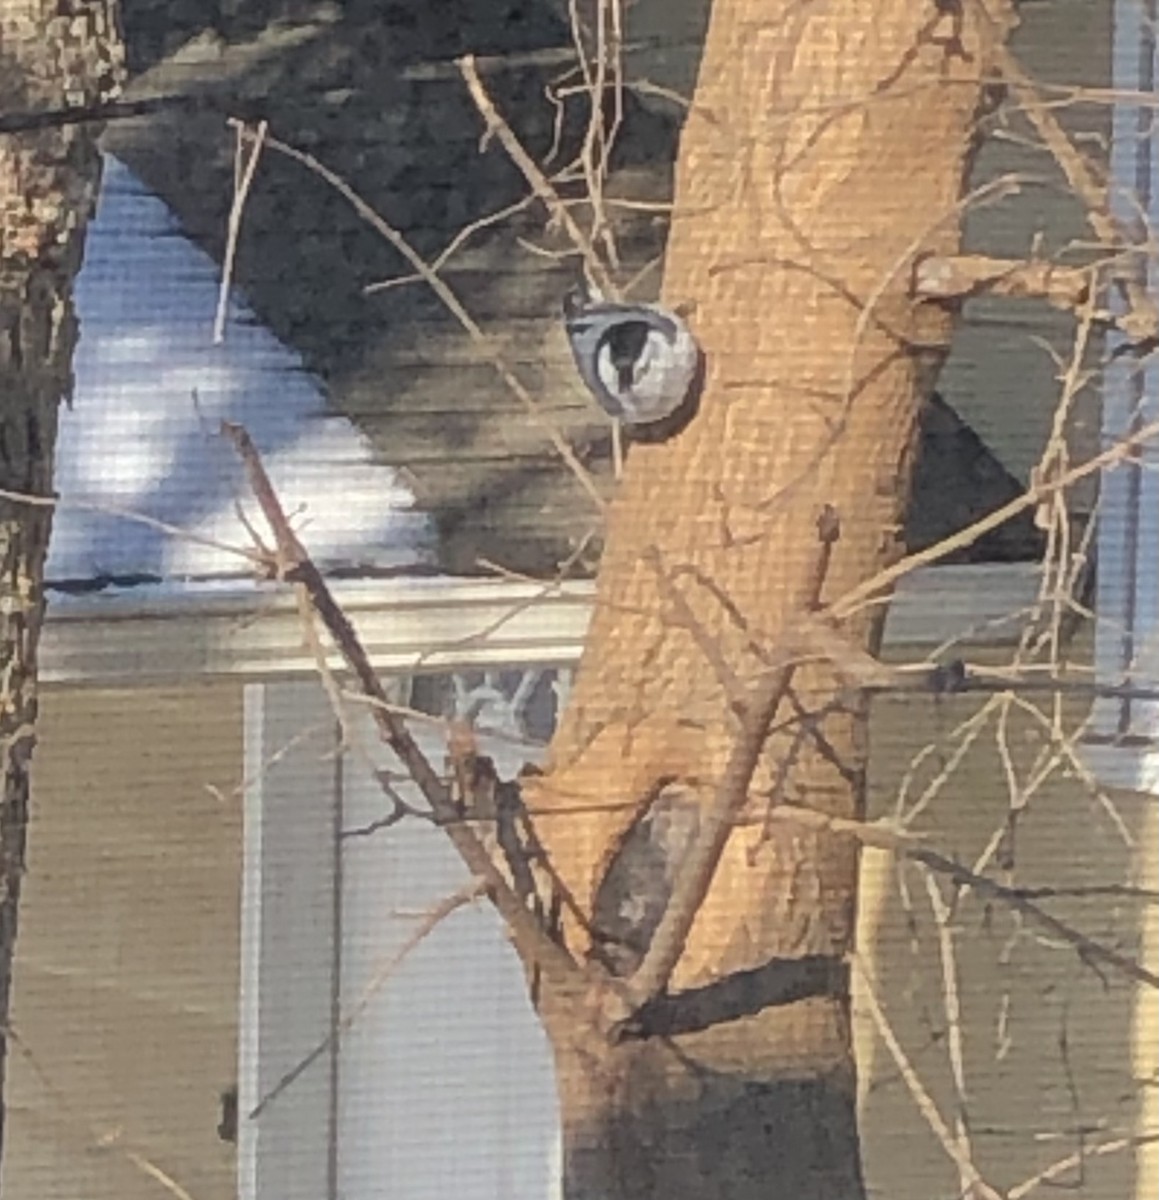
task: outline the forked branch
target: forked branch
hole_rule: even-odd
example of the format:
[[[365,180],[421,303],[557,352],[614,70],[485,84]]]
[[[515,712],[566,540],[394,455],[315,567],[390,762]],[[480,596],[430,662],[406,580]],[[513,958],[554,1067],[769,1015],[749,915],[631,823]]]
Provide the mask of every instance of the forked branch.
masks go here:
[[[687,941],[697,913],[703,903],[739,812],[747,802],[751,782],[776,714],[791,685],[800,655],[791,624],[779,649],[771,657],[765,674],[754,690],[741,719],[741,725],[713,799],[702,814],[700,828],[678,872],[671,898],[643,959],[627,987],[631,1002],[638,1009],[665,990]],[[818,519],[819,550],[807,586],[804,608],[807,614],[816,610],[839,531],[836,513],[827,506]]]
[[[468,823],[463,821],[449,789],[416,742],[403,719],[390,705],[384,688],[355,631],[290,524],[250,436],[243,426],[223,421],[222,432],[231,441],[245,466],[250,486],[275,538],[274,561],[267,564],[274,577],[300,587],[357,681],[361,692],[371,701],[370,712],[384,742],[391,748],[419,789],[472,876],[485,884],[488,894],[508,926],[522,961],[536,966],[561,1000],[578,1000],[583,979],[577,966],[565,949],[551,939],[496,866],[482,841]]]

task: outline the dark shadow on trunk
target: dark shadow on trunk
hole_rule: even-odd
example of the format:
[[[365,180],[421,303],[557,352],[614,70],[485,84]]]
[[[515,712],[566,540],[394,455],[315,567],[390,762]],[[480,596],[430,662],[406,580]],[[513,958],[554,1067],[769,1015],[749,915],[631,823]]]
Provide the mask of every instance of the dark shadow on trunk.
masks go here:
[[[744,1061],[753,1044],[749,1021],[723,1035],[719,1029],[675,1043],[656,1041],[619,1047],[598,1062],[577,1052],[563,1092],[564,1192],[567,1200],[640,1200],[644,1197],[686,1200],[864,1200],[856,1120],[856,1092],[852,1070],[836,1065],[830,1074],[812,1077],[786,1063],[770,1077]],[[730,1061],[730,1070],[714,1069],[708,1063]]]

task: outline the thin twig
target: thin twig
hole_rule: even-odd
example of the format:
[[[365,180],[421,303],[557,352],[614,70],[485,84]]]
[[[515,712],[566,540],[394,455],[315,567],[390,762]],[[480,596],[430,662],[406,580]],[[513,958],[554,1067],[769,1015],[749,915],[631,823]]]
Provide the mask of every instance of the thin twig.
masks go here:
[[[920,567],[938,561],[955,550],[970,546],[982,536],[1030,508],[1035,507],[1051,494],[1061,491],[1099,471],[1114,467],[1137,455],[1141,446],[1159,436],[1159,420],[1145,426],[1136,433],[1052,479],[1046,480],[951,536],[924,550],[907,555],[850,590],[828,606],[828,615],[839,621],[847,619],[866,604],[876,602],[896,581]]]
[[[1159,989],[1159,975],[1145,968],[1134,959],[1106,947],[1046,912],[1019,889],[1006,886],[979,874],[928,848],[912,847],[903,851],[906,857],[948,877],[956,886],[969,888],[985,900],[996,901],[1009,907],[1075,950],[1081,960],[1093,965],[1105,966],[1134,981]]]
[[[340,731],[339,754],[354,746],[355,742],[346,713],[342,688],[331,667],[317,627],[317,617],[308,592],[303,584],[295,584],[294,592],[304,639],[315,665],[315,669],[328,699],[337,725]]]
[[[523,405],[531,417],[545,432],[552,445],[602,515],[606,507],[606,503],[592,476],[558,429],[547,417],[540,406],[507,363],[493,342],[471,316],[445,280],[417,253],[406,239],[396,230],[342,178],[309,153],[297,149],[270,136],[266,141],[267,147],[298,162],[317,175],[343,196],[356,212],[406,259],[442,302],[485,355],[509,389]]]
[[[258,123],[247,158],[243,136],[239,133],[235,151],[234,174],[234,191],[227,223],[227,233],[217,307],[213,329],[213,345],[224,343],[230,289],[244,207],[250,191],[268,129],[268,123],[263,120]]]
[[[1009,1190],[1006,1195],[1006,1200],[1021,1200],[1041,1186],[1053,1183],[1060,1176],[1077,1167],[1081,1168],[1085,1160],[1102,1157],[1126,1150],[1159,1143],[1159,1132],[1139,1135],[1115,1138],[1095,1145],[1084,1145],[1081,1149],[1061,1158]]]
[[[472,828],[457,821],[458,811],[450,792],[412,736],[405,722],[390,709],[387,695],[353,627],[288,522],[252,440],[242,426],[223,421],[222,431],[233,443],[246,468],[252,490],[274,535],[277,551],[276,573],[280,579],[305,586],[313,608],[366,695],[379,703],[371,705],[372,716],[384,742],[393,750],[431,808],[471,875],[486,880],[491,899],[509,927],[514,944],[524,962],[538,967],[557,990],[559,1000],[576,1000],[582,982],[578,966],[564,948],[552,940],[519,899]]]
[[[438,925],[454,912],[476,900],[488,890],[487,882],[479,879],[472,879],[436,904],[422,916],[416,927],[395,953],[375,971],[357,1001],[322,1039],[277,1081],[248,1114],[248,1120],[255,1120],[315,1062],[351,1029],[399,966]]]
[[[484,87],[478,73],[473,54],[458,59],[458,66],[470,94],[484,121],[486,129],[485,138],[495,136],[522,173],[536,195],[546,207],[553,220],[559,223],[583,258],[591,279],[610,299],[616,294],[614,284],[590,240],[580,227],[544,174],[524,148],[509,126],[499,114]]]
[[[444,248],[429,264],[431,272],[439,272],[455,254],[473,235],[518,213],[530,205],[535,197],[525,196],[519,200],[472,222],[461,228]],[[415,282],[426,282],[426,277],[417,271],[412,274],[392,277],[365,285],[363,289],[363,295],[370,295]]]
[[[811,808],[781,800],[760,817],[761,823],[772,822],[785,823],[818,832],[849,836],[865,846],[901,853],[920,842],[921,836],[904,830],[891,820],[864,821],[836,816]]]
[[[50,507],[60,511],[74,511],[89,512],[115,517],[159,531],[180,540],[218,550],[243,559],[256,566],[262,563],[261,555],[251,548],[235,545],[204,536],[190,530],[130,509],[101,503],[63,499],[57,496],[43,496],[0,488],[0,500],[37,507]]]
[[[962,1031],[962,1017],[957,958],[952,923],[952,911],[943,898],[939,885],[932,871],[926,870],[923,875],[938,934],[942,972],[943,1001],[947,1032],[947,1053],[955,1095],[954,1130],[960,1155],[967,1162],[974,1161],[969,1126]],[[962,1195],[970,1196],[972,1182],[963,1171],[961,1175]]]
[[[1105,812],[1125,846],[1134,850],[1136,840],[1114,801],[1083,759],[1075,744],[1075,737],[1060,737],[1047,717],[1035,706],[1025,701],[1016,695],[1012,695],[1011,702],[1038,722],[1071,771]]]
[[[904,810],[908,791],[906,779],[899,789],[895,818],[902,827],[908,829],[929,806],[946,785],[984,729],[1001,702],[1001,697],[990,697],[979,710],[958,725],[951,736],[959,740],[953,752],[908,811]],[[923,759],[928,756],[924,749],[914,758]]]
[[[178,1200],[194,1200],[192,1194],[178,1183],[173,1177],[147,1158],[139,1153],[129,1149],[121,1148],[121,1152],[127,1160],[143,1174],[158,1184]]]
[[[1064,174],[1072,191],[1084,205],[1088,222],[1097,237],[1108,246],[1121,245],[1124,240],[1122,230],[1107,210],[1107,188],[1097,178],[1084,157],[1073,143],[1051,108],[1040,100],[1037,87],[999,35],[995,32],[993,50],[998,71],[1025,115]],[[1159,327],[1159,309],[1140,282],[1127,280],[1122,283],[1130,311],[1120,319],[1120,325],[1139,337],[1154,336]]]
[[[972,1161],[962,1153],[958,1142],[917,1073],[897,1038],[881,1006],[872,978],[860,955],[854,954],[851,959],[862,984],[863,997],[877,1031],[894,1061],[896,1067],[919,1110],[945,1152],[950,1157],[976,1194],[991,1200],[1005,1200],[1003,1195],[985,1181]]]
[[[101,1151],[110,1151],[120,1154],[137,1170],[179,1200],[194,1200],[193,1196],[170,1174],[148,1158],[123,1144],[123,1135],[120,1129],[101,1130],[86,1116],[78,1110],[72,1096],[56,1084],[13,1025],[9,1024],[3,1028],[3,1036],[10,1047],[18,1051],[64,1120],[65,1128],[75,1127],[81,1147],[86,1151],[93,1147]]]

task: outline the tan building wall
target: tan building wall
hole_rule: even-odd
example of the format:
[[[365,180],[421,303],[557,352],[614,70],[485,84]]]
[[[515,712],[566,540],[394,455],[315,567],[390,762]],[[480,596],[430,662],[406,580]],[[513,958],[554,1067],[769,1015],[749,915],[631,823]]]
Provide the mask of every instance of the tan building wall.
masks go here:
[[[1074,949],[998,905],[971,896],[959,903],[951,918],[964,1062],[966,1106],[975,1160],[989,1183],[1009,1189],[1058,1160],[1120,1137],[1159,1130],[1154,1084],[1159,1070],[1159,1007],[1153,990],[1081,961]],[[903,788],[910,807],[941,773],[949,779],[912,827],[948,858],[970,867],[1007,825],[1013,778],[1024,784],[1047,743],[1041,726],[1015,711],[1003,727],[991,721],[952,771],[955,729],[984,703],[976,696],[950,700],[883,700],[876,702],[872,730],[871,817],[892,813]],[[949,1027],[939,939],[922,873],[881,851],[863,855],[860,945],[876,979],[876,991],[911,1065],[951,1128],[958,1111],[949,1054]],[[1159,818],[1155,797],[1123,792],[1098,795],[1064,769],[1026,799],[1013,840],[1012,886],[1070,888],[1125,884],[1154,888],[1159,874]],[[874,1194],[902,1200],[959,1194],[958,1171],[923,1118],[895,1060],[875,1031],[862,986],[855,989],[866,1171]],[[1155,905],[1113,895],[1042,899],[1041,907],[1098,942],[1159,970]],[[1159,1181],[1154,1145],[1137,1152],[1130,1145],[1066,1169],[1056,1180],[1077,1195],[1115,1200],[1155,1196]],[[1074,731],[1087,703],[1078,699],[1065,711],[1064,728]],[[987,872],[1001,880],[997,857]],[[944,878],[940,889],[948,903],[952,895]]]
[[[241,840],[241,688],[231,685],[164,691],[51,690],[45,694],[16,967],[8,1124],[3,1166],[5,1200],[143,1200],[185,1193],[166,1188],[153,1171],[168,1175],[197,1200],[227,1200],[235,1194],[233,1148],[217,1138],[220,1096],[236,1074]]]
[[[46,699],[17,969],[10,1121],[3,1182],[9,1200],[143,1200],[168,1195],[224,1200],[234,1195],[234,1149],[218,1139],[219,1092],[233,1080],[236,1060],[240,862],[241,689],[233,685],[160,692],[51,691]],[[1156,1000],[1108,973],[1106,983],[1068,948],[1047,943],[1032,926],[1019,930],[1008,910],[964,901],[954,919],[969,1116],[976,1159],[990,1181],[1008,1187],[1076,1150],[1157,1122],[1138,1108],[1158,1059]],[[920,875],[907,872],[908,909],[893,860],[870,852],[863,871],[862,952],[871,963],[882,1003],[917,1075],[949,1121],[955,1113],[938,942]],[[1155,879],[1156,809],[1153,797],[1108,796],[1137,846],[1127,847],[1106,806],[1077,782],[1058,778],[1033,796],[1019,825],[1016,882],[1059,887]],[[892,1058],[873,1031],[860,995],[857,1030],[862,1076],[864,1153],[871,1192],[898,1200],[957,1194],[957,1172],[922,1118]],[[910,802],[946,766],[956,725],[981,702],[971,699],[878,701],[872,726],[874,814],[890,809],[919,751],[935,747],[911,773]],[[993,732],[982,735],[917,824],[945,854],[971,864],[1007,814],[1009,790]],[[1120,897],[1043,901],[1050,911],[1125,953],[1140,954],[1145,920],[1150,967],[1159,968],[1155,910]],[[1145,1182],[1130,1148],[1085,1163],[1078,1195],[1114,1200],[1154,1194],[1155,1167]],[[1027,721],[1013,720],[1007,730],[1013,769],[1022,777],[1043,743]]]

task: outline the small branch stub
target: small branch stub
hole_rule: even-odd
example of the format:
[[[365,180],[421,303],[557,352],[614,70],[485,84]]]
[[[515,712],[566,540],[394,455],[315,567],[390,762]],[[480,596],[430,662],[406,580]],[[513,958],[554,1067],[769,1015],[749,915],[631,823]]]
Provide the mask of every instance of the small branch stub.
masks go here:
[[[1007,259],[978,255],[945,256],[930,255],[918,260],[914,265],[912,289],[914,296],[921,299],[947,301],[962,300],[981,293],[1017,298],[1043,298],[1056,307],[1072,309],[1088,302],[1095,275],[1090,268],[1068,267],[1043,261]]]

